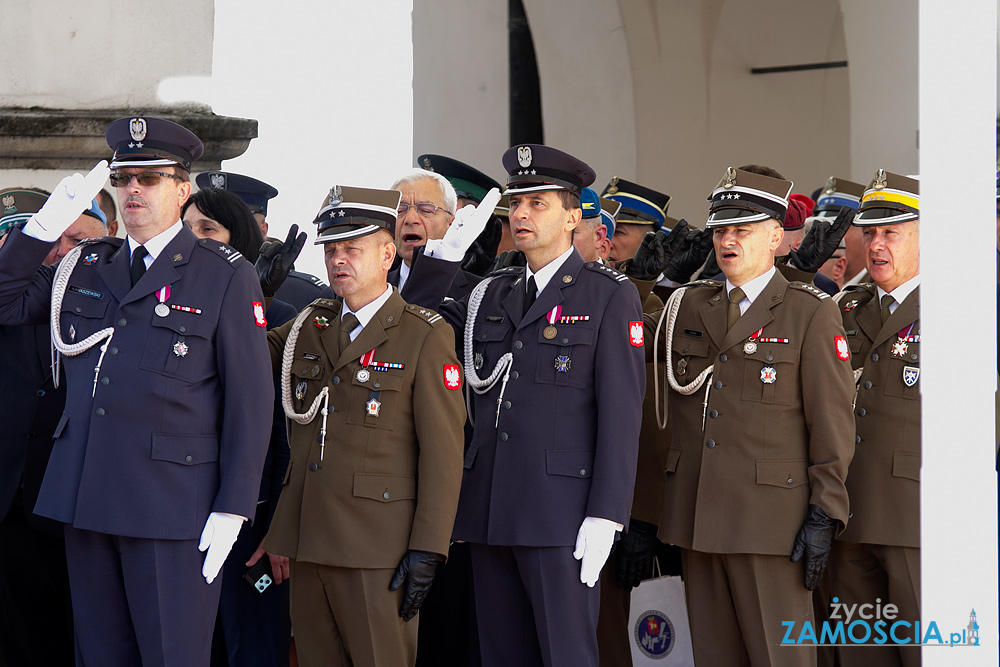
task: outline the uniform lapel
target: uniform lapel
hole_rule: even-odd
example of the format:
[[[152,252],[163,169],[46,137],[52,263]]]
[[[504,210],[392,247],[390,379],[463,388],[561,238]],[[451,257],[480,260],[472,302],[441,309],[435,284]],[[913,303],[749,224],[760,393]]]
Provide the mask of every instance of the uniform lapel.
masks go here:
[[[108,262],[98,266],[98,274],[108,288],[115,300],[120,303],[124,300],[131,288],[130,281],[130,259],[127,240],[112,254]]]
[[[546,314],[553,308],[564,301],[563,289],[575,283],[578,275],[584,263],[578,252],[574,249],[570,255],[551,278],[516,328],[520,328],[535,321]],[[564,276],[570,276],[571,280],[567,282],[563,280]]]
[[[856,317],[857,322],[867,338],[874,341],[879,337],[879,333],[882,327],[880,305],[877,290],[875,295],[865,304],[859,308]]]
[[[516,280],[510,284],[508,294],[502,298],[501,305],[509,318],[515,329],[518,327],[523,316],[523,305],[526,298],[526,288],[524,284],[524,278],[525,272]]]
[[[873,344],[873,348],[877,347],[883,342],[897,335],[899,331],[907,327],[919,319],[919,285],[904,300],[890,316],[875,338]]]
[[[748,338],[755,332],[775,319],[769,310],[783,300],[784,294],[788,286],[788,282],[777,270],[764,289],[726,335],[719,350],[723,351]]]
[[[359,334],[344,351],[337,360],[334,366],[334,373],[353,359],[359,359],[364,354],[388,340],[387,330],[397,326],[406,304],[393,287],[393,293]],[[339,337],[339,327],[340,321],[338,317],[334,339],[335,351],[339,346],[336,342]]]
[[[728,300],[725,296],[724,284],[718,294],[710,298],[706,303],[702,305],[699,312],[704,328],[709,334],[717,348],[722,349],[722,344],[726,335]]]
[[[189,259],[194,246],[198,239],[187,226],[182,226],[180,230],[153,262],[139,281],[127,294],[121,301],[122,305],[139,300],[167,285],[173,284],[180,279],[180,275],[174,267],[186,263]],[[181,259],[174,259],[178,254]],[[126,249],[123,256],[128,254]]]

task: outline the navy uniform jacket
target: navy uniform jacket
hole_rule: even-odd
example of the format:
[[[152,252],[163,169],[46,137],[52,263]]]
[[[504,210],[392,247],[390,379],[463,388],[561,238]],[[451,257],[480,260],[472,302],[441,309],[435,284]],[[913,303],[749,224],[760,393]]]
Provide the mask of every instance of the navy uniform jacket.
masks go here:
[[[627,524],[632,502],[645,376],[641,331],[637,340],[631,340],[630,323],[643,320],[637,289],[617,270],[583,260],[574,249],[522,319],[523,302],[526,297],[523,266],[496,271],[475,318],[473,353],[483,357],[478,373],[486,378],[506,351],[514,354],[510,377],[501,401],[502,378],[486,394],[472,394],[473,439],[467,451],[454,538],[477,543],[544,547],[574,545],[580,524],[587,515]],[[407,300],[437,308],[455,329],[460,361],[464,359],[464,331],[469,298],[438,304],[458,264],[422,256],[405,287]],[[590,319],[555,323],[555,335],[546,336],[546,313],[561,305],[561,317],[586,316]],[[559,356],[567,357],[566,371],[556,370]]]
[[[276,292],[274,297],[292,305],[297,312],[304,308],[317,298],[337,299],[336,295],[331,288],[314,275],[292,270]]]
[[[273,387],[263,326],[257,326],[252,304],[263,300],[254,268],[223,243],[197,239],[185,226],[170,242],[134,288],[130,289],[128,252],[121,239],[103,238],[86,245],[71,276],[61,310],[61,336],[68,344],[109,326],[115,328],[95,386],[95,370],[100,354],[100,344],[78,355],[63,358],[68,398],[34,512],[87,530],[142,538],[198,539],[209,513],[217,510],[253,518],[272,415]],[[43,323],[48,320],[54,267],[39,266],[52,245],[13,231],[0,252],[0,323]],[[154,315],[157,289],[171,284],[169,303],[201,310],[200,314],[173,310],[165,318]],[[174,353],[178,342],[188,346],[184,356]]]
[[[453,280],[445,295],[446,299],[458,300],[470,294],[475,287],[482,279],[482,278],[464,270],[459,270]],[[387,282],[394,287],[399,287],[400,269],[396,268],[388,272]]]

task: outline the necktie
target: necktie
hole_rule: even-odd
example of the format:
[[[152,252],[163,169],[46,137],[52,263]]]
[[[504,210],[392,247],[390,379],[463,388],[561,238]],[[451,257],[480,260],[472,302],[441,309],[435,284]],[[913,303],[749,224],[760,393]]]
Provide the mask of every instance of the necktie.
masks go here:
[[[144,246],[140,245],[132,252],[130,271],[131,286],[134,287],[139,280],[143,276],[146,271],[146,267],[144,259],[149,253]]]
[[[351,341],[350,334],[360,323],[357,317],[352,313],[347,313],[342,319],[339,334],[339,350],[341,354],[350,345]]]
[[[536,299],[537,285],[534,276],[531,276],[527,283],[526,292],[526,296],[524,303],[522,316],[526,315],[526,314]]]
[[[727,319],[727,331],[730,330],[741,316],[739,304],[745,297],[744,291],[740,288],[736,286],[729,294],[730,303],[729,304]]]
[[[888,294],[884,294],[881,299],[881,320],[884,325],[890,316],[890,305],[895,302],[895,298]]]

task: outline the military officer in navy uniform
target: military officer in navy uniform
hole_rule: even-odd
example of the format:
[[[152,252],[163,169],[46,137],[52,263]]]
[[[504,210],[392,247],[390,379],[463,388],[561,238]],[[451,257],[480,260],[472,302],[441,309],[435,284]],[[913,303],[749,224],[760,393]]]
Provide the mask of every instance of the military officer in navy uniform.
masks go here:
[[[483,665],[598,665],[596,634],[600,589],[596,584],[618,531],[629,521],[645,376],[640,297],[625,275],[598,262],[584,262],[572,245],[572,230],[581,222],[580,191],[594,181],[594,171],[581,160],[551,147],[530,144],[512,147],[504,153],[511,228],[516,246],[527,256],[527,267],[510,267],[493,273],[467,298],[440,304],[441,314],[454,326],[469,385],[474,436],[468,448],[454,538],[471,542],[476,604]],[[488,195],[477,210],[465,209],[442,240],[431,242],[413,269],[411,301],[434,306],[441,302],[451,267],[452,274],[497,200]]]
[[[874,603],[877,599],[897,607],[899,620],[920,621],[920,488],[921,444],[919,254],[919,180],[879,170],[866,188],[853,224],[861,230],[868,272],[873,280],[848,287],[837,297],[857,379],[855,406],[856,449],[846,482],[851,502],[851,522],[834,544],[828,588],[844,605]],[[873,646],[836,647],[842,665],[920,665],[919,647]]]
[[[850,356],[835,303],[811,284],[787,281],[773,266],[792,184],[765,168],[750,166],[729,170],[712,193],[708,223],[725,282],[698,281],[674,292],[662,312],[660,350],[665,350],[670,441],[658,538],[680,546],[696,664],[714,665],[815,665],[815,648],[780,647],[784,621],[813,621],[812,594],[824,569],[832,539],[848,522],[847,468],[855,446],[850,409],[853,392]]]
[[[200,173],[195,180],[199,188],[214,188],[227,190],[238,196],[249,207],[263,234],[267,237],[269,225],[266,218],[268,202],[278,195],[278,190],[269,184],[258,179],[237,173],[214,170]],[[316,298],[335,298],[333,291],[317,276],[297,271],[293,268],[282,283],[274,297],[279,300],[292,304],[298,312]],[[279,239],[268,237],[273,243]]]
[[[39,266],[63,230],[75,220],[108,178],[108,164],[102,161],[87,175],[65,178],[22,230],[14,230],[0,251],[0,323],[43,323],[53,309],[52,342],[61,355],[67,392],[66,408],[55,430],[55,441],[34,512],[64,523],[75,620],[78,664],[207,665],[221,585],[215,580],[244,520],[253,516],[270,426],[273,387],[267,358],[261,289],[253,267],[227,245],[199,239],[180,222],[180,209],[190,193],[189,169],[203,151],[201,141],[185,128],[160,118],[136,117],[113,121],[105,132],[113,152],[111,183],[116,189],[128,239],[104,238],[79,245],[56,268]]]

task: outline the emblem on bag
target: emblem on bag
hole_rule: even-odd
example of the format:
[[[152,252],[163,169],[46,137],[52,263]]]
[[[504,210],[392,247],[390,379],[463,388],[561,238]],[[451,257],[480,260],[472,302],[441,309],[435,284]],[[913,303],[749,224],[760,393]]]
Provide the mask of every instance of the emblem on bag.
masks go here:
[[[636,645],[645,656],[655,659],[662,659],[670,653],[676,644],[676,636],[673,624],[669,618],[664,612],[657,610],[648,610],[639,615],[633,633],[633,639]]]

